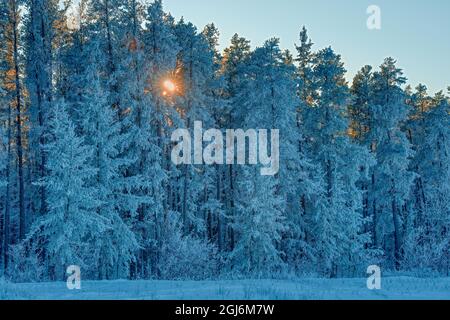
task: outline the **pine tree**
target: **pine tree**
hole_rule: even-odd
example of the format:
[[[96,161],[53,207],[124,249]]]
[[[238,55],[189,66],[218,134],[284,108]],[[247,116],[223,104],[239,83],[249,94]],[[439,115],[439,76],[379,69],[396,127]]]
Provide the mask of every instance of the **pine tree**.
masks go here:
[[[237,206],[237,214],[234,219],[233,225],[237,237],[235,249],[230,253],[230,271],[239,276],[258,276],[263,277],[275,273],[279,273],[284,269],[284,264],[279,246],[281,240],[281,236],[284,231],[283,200],[277,193],[276,181],[273,177],[265,176],[261,176],[258,167],[250,167],[244,169],[241,174],[243,178],[238,183],[240,194]]]
[[[208,86],[210,80],[214,75],[214,65],[213,52],[209,50],[208,43],[202,34],[198,33],[196,28],[191,23],[187,23],[182,19],[176,25],[174,30],[180,49],[178,56],[177,76],[176,81],[183,86],[183,91],[177,102],[181,110],[182,116],[182,125],[193,133],[194,125],[195,121],[201,121],[204,127],[213,127],[212,110],[209,109]],[[179,187],[181,194],[180,210],[183,221],[185,235],[193,232],[197,234],[204,234],[205,226],[201,218],[204,214],[204,211],[200,209],[200,203],[205,191],[205,186],[202,182],[203,178],[208,176],[213,171],[208,168],[201,173],[195,169],[194,165],[184,165],[181,169],[181,183]],[[195,165],[201,164],[196,160]],[[195,215],[201,213],[200,216]]]
[[[5,66],[2,82],[9,100],[8,121],[8,131],[9,141],[14,147],[14,152],[17,156],[15,163],[17,167],[17,175],[14,179],[14,185],[17,185],[18,191],[18,212],[19,218],[18,235],[18,239],[22,240],[25,238],[27,226],[27,218],[25,192],[25,172],[24,163],[25,151],[24,142],[26,134],[24,128],[26,121],[24,116],[25,110],[24,100],[22,60],[20,53],[22,42],[20,27],[20,1],[14,0],[9,0],[4,4],[2,17],[5,19],[2,22],[4,29],[3,36],[6,40],[6,47],[3,52],[2,56]],[[9,192],[12,190],[7,190],[8,195],[7,206],[11,205],[12,198]],[[12,175],[12,169],[9,173]]]
[[[227,86],[226,94],[226,98],[228,98],[230,103],[230,110],[227,114],[228,118],[226,122],[229,128],[240,128],[244,119],[238,118],[237,114],[239,111],[239,103],[238,96],[245,72],[243,70],[246,62],[250,55],[250,41],[236,34],[232,37],[230,46],[224,50],[222,65],[223,65],[223,71]]]
[[[313,44],[311,40],[308,35],[307,30],[304,25],[302,29],[299,36],[300,41],[300,45],[296,47],[297,52],[297,56],[295,60],[298,64],[298,79],[301,83],[300,89],[298,93],[300,98],[305,104],[309,105],[313,102],[316,97],[314,88],[313,71],[312,69],[314,61],[314,54],[312,51]]]
[[[284,237],[283,243],[287,260],[293,271],[299,273],[306,273],[316,270],[317,260],[317,249],[312,239],[316,229],[316,221],[315,216],[325,208],[325,192],[323,176],[323,171],[320,164],[314,163],[308,147],[308,141],[307,128],[304,117],[314,102],[315,93],[314,88],[313,70],[314,54],[312,50],[313,43],[309,38],[305,26],[300,33],[300,45],[296,46],[297,54],[295,60],[298,64],[295,76],[297,99],[296,122],[297,160],[295,167],[296,171],[294,175],[296,179],[293,184],[297,189],[293,197],[288,198],[288,206],[292,207],[288,212],[288,232]]]
[[[168,118],[173,123],[179,124],[179,116],[173,101],[183,91],[183,86],[181,82],[177,82],[176,78],[177,56],[180,49],[176,38],[173,17],[163,11],[162,1],[157,0],[150,4],[146,13],[146,29],[143,33],[143,43],[145,51],[145,62],[149,77],[145,80],[148,85],[145,89],[149,94],[149,98],[153,108],[151,115],[151,119],[153,134],[156,138],[154,142],[157,149],[159,149],[160,165],[162,172],[166,178],[172,179],[177,175],[176,170],[170,161],[170,146],[169,137],[171,128],[168,123]],[[162,187],[165,191],[166,196],[160,199],[164,214],[161,221],[165,220],[168,210],[174,210],[173,205],[176,191],[176,187],[164,180]],[[165,87],[167,83],[174,85],[172,92]],[[163,231],[161,226],[158,226],[160,236]],[[135,73],[138,75],[142,70],[138,68]]]
[[[87,33],[90,39],[97,41],[104,55],[104,59],[101,66],[101,71],[108,80],[108,103],[112,106],[121,110],[119,94],[119,89],[120,85],[117,73],[119,60],[118,53],[118,47],[121,40],[122,5],[123,1],[115,0],[90,0],[87,9],[86,15],[87,25]]]
[[[219,123],[226,128],[243,128],[243,121],[242,117],[238,119],[240,104],[238,96],[241,89],[242,82],[245,76],[244,67],[247,60],[250,54],[250,41],[236,34],[232,37],[230,46],[224,50],[222,61],[222,73],[225,80],[225,88],[223,96],[227,102],[227,107],[223,112],[222,120]],[[230,225],[231,219],[235,216],[236,207],[235,200],[237,196],[236,189],[237,177],[238,173],[235,169],[233,165],[224,166],[223,187],[225,210],[225,216],[224,223]],[[228,227],[223,237],[223,246],[227,250],[233,250],[235,243],[234,231],[232,227]]]
[[[412,148],[415,153],[410,162],[409,167],[410,171],[419,173],[416,177],[412,187],[411,200],[408,209],[411,213],[408,220],[405,224],[405,229],[404,233],[405,241],[410,240],[404,246],[404,251],[403,256],[406,257],[406,252],[417,245],[411,241],[415,234],[414,225],[422,225],[425,208],[424,183],[423,178],[419,172],[419,167],[423,159],[423,154],[416,153],[423,146],[425,137],[425,118],[427,111],[431,108],[433,103],[432,98],[428,96],[426,85],[419,84],[416,88],[415,92],[405,90],[406,103],[410,108],[408,118],[403,125],[403,129],[406,133]]]
[[[58,13],[58,1],[50,0],[28,0],[26,3],[28,13],[25,20],[26,35],[25,39],[26,61],[26,84],[30,97],[30,104],[28,111],[32,129],[30,133],[31,157],[33,164],[33,176],[35,180],[31,182],[33,183],[45,177],[46,157],[45,153],[42,147],[45,143],[45,137],[48,127],[47,119],[53,98],[53,87],[52,83],[53,79],[54,65],[53,53],[55,34],[55,30],[54,26],[57,25]],[[41,216],[46,212],[46,196],[44,186],[39,186],[36,191],[33,187],[33,210],[38,211]]]
[[[118,40],[119,28],[119,16],[120,2],[116,0],[92,0],[89,4],[87,15],[88,15],[89,28],[92,33],[100,42],[102,46],[102,49],[105,53],[107,59],[105,63],[103,71],[107,72],[108,76],[112,76],[116,68],[116,47]]]
[[[10,221],[12,204],[11,187],[12,147],[12,135],[13,131],[12,124],[12,110],[10,85],[11,81],[10,77],[8,76],[10,52],[10,45],[0,47],[0,128],[4,129],[5,137],[5,142],[4,150],[6,158],[2,162],[1,178],[2,182],[6,187],[1,190],[2,208],[2,233],[0,241],[2,250],[0,259],[2,267],[1,271],[4,273],[8,270],[9,257],[8,250],[10,243],[10,231],[11,225]],[[10,43],[11,36],[9,24],[8,5],[6,1],[0,4],[0,43]]]
[[[409,170],[409,165],[413,152],[406,135],[401,129],[402,123],[407,119],[408,109],[405,103],[402,90],[400,86],[405,83],[405,79],[402,75],[402,71],[396,67],[394,59],[386,58],[379,71],[374,74],[372,93],[371,130],[369,138],[371,142],[371,147],[377,161],[371,172],[372,178],[372,183],[369,189],[370,201],[373,213],[373,239],[375,247],[380,247],[384,249],[387,257],[386,263],[391,267],[400,268],[404,226],[407,220],[412,220],[405,208],[405,204],[409,199],[415,174]]]
[[[206,230],[208,240],[217,245],[220,252],[225,246],[224,210],[226,206],[224,194],[224,175],[228,172],[224,165],[215,164],[214,168],[211,168],[205,177],[207,182],[203,198],[205,204],[204,208],[207,227]],[[219,31],[214,24],[208,24],[203,30],[202,35],[208,44],[208,49],[213,55],[214,62],[212,68],[211,77],[208,81],[206,93],[206,100],[207,108],[210,112],[212,118],[211,121],[217,127],[222,127],[226,122],[226,114],[229,109],[229,104],[225,97],[226,91],[226,84],[224,75],[221,71],[222,65],[222,56],[218,50],[219,40]]]
[[[120,55],[123,59],[118,73],[121,80],[121,105],[126,106],[121,115],[122,131],[128,135],[123,155],[135,160],[122,171],[128,185],[126,189],[130,195],[129,201],[124,201],[130,206],[123,209],[131,215],[131,226],[141,247],[136,263],[132,263],[132,276],[146,278],[156,275],[167,210],[166,205],[167,164],[164,160],[166,149],[165,124],[166,118],[171,111],[163,98],[163,90],[162,83],[169,72],[175,68],[176,62],[177,47],[170,26],[162,9],[161,1],[154,2],[148,7],[146,12],[132,0],[128,6],[133,23],[127,25],[124,41],[125,45],[121,47]],[[141,19],[144,15],[147,21],[145,31],[141,27]]]
[[[129,135],[121,134],[121,126],[114,111],[109,105],[106,98],[103,94],[100,75],[98,74],[97,61],[101,52],[97,49],[97,54],[91,52],[90,56],[92,60],[85,76],[85,80],[91,85],[86,92],[85,102],[82,108],[84,113],[81,124],[81,131],[86,138],[86,143],[94,151],[90,164],[96,171],[96,175],[87,183],[96,190],[96,200],[101,203],[96,210],[97,214],[108,221],[109,230],[105,232],[92,244],[92,248],[98,248],[98,279],[115,278],[129,275],[129,265],[134,259],[135,253],[139,246],[133,233],[123,219],[123,212],[124,204],[134,199],[125,191],[128,187],[127,180],[120,174],[123,168],[130,165],[134,161],[121,156]]]
[[[74,126],[68,116],[64,102],[58,102],[52,111],[50,123],[50,132],[51,137],[45,147],[48,154],[47,168],[48,174],[40,183],[44,184],[48,194],[47,199],[48,213],[38,219],[34,224],[27,238],[27,244],[48,268],[50,279],[57,280],[65,279],[66,268],[70,265],[80,265],[87,275],[92,277],[96,269],[95,262],[95,250],[90,246],[100,240],[100,235],[108,230],[108,220],[97,213],[97,209],[100,203],[96,196],[97,190],[88,184],[98,172],[90,164],[90,160],[93,155],[93,151],[91,147],[85,144],[84,139],[76,135]]]
[[[422,137],[416,151],[417,166],[417,172],[420,176],[422,206],[421,210],[408,231],[409,241],[403,256],[407,263],[406,267],[424,269],[428,268],[447,273],[449,266],[450,243],[448,239],[449,221],[450,213],[449,209],[450,199],[449,195],[450,167],[450,147],[449,143],[450,131],[449,103],[442,97],[437,99],[437,105],[428,110],[423,114]]]
[[[350,125],[350,135],[361,144],[368,146],[367,135],[370,129],[370,114],[371,90],[373,75],[371,66],[366,65],[356,74],[352,82],[351,93],[354,98],[349,108],[349,114],[351,122]]]
[[[308,148],[315,162],[320,163],[323,174],[325,205],[321,205],[321,211],[317,211],[315,218],[317,222],[314,241],[317,252],[317,257],[324,272],[329,275],[336,276],[359,261],[364,255],[363,251],[367,236],[362,231],[363,219],[361,210],[363,192],[357,184],[364,175],[360,168],[368,168],[370,159],[365,149],[352,144],[347,134],[348,126],[348,120],[346,116],[346,107],[350,99],[349,90],[344,77],[345,71],[341,58],[330,47],[316,53],[313,74],[317,98],[313,107],[306,108],[302,118],[304,122],[307,135],[309,139]]]
[[[218,48],[219,44],[220,32],[218,28],[216,27],[214,23],[210,23],[205,26],[202,32],[203,37],[205,38],[208,44],[208,47],[210,51],[214,53],[214,61],[217,68],[218,66],[219,69],[222,58],[222,54],[219,52]]]
[[[242,101],[241,110],[236,114],[237,118],[244,119],[244,128],[271,128],[280,130],[280,172],[275,172],[276,176],[265,179],[259,177],[260,173],[248,168],[239,169],[238,180],[238,204],[239,208],[236,214],[234,227],[238,233],[236,241],[237,245],[231,256],[233,257],[243,250],[250,250],[256,240],[254,234],[247,235],[250,227],[247,223],[254,224],[254,232],[259,234],[261,245],[265,248],[245,258],[247,272],[262,272],[263,265],[267,263],[265,271],[271,270],[277,263],[280,267],[282,259],[278,248],[281,240],[281,232],[285,230],[281,221],[285,218],[287,211],[287,201],[292,199],[297,190],[291,187],[295,185],[295,177],[298,176],[297,147],[298,134],[295,123],[296,105],[294,69],[292,64],[285,61],[283,53],[280,49],[278,39],[271,39],[265,43],[263,47],[256,49],[251,55],[244,70],[246,76],[240,91],[237,96],[237,100]],[[256,263],[254,271],[251,263]],[[249,194],[245,190],[250,187]]]

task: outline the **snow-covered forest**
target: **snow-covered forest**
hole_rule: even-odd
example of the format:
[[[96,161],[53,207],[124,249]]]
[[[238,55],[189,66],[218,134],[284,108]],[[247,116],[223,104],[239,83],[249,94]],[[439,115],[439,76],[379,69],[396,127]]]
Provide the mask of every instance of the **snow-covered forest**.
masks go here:
[[[450,88],[431,95],[424,84],[411,88],[394,58],[387,58],[378,66],[363,66],[351,82],[346,80],[346,70],[341,56],[330,47],[316,49],[305,28],[291,31],[299,34],[296,51],[283,50],[275,37],[254,48],[247,39],[236,34],[223,52],[218,48],[219,30],[212,24],[198,27],[183,19],[177,20],[163,9],[162,0],[81,0],[75,4],[53,0],[1,0],[0,11],[0,276],[16,282],[65,280],[67,265],[80,265],[83,279],[97,280],[136,279],[193,280],[295,276],[340,277],[361,277],[372,264],[393,272],[409,272],[448,277],[450,270]],[[202,121],[205,127],[221,129],[280,129],[280,170],[276,176],[261,176],[257,165],[174,165],[171,161],[171,131],[180,128],[193,129],[194,121]]]

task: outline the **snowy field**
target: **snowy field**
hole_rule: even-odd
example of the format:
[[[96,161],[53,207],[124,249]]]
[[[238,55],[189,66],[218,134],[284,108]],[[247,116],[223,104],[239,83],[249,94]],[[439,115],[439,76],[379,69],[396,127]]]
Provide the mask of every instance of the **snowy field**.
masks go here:
[[[395,299],[403,299],[424,300],[429,299],[450,300],[450,278],[442,278],[426,279],[406,277],[383,278],[381,290],[370,291],[366,288],[366,279],[304,279],[292,281],[266,280],[220,281],[202,281],[198,282],[182,281],[92,281],[82,282],[82,289],[77,291],[68,290],[65,283],[15,284],[0,282],[0,299],[96,300],[101,299],[186,300],[303,300],[330,299],[334,300],[349,299],[368,299],[372,300]]]

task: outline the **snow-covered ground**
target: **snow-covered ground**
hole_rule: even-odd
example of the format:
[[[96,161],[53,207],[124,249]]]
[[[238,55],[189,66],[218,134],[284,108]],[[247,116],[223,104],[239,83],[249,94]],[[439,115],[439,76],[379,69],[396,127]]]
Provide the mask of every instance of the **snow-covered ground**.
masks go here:
[[[202,281],[198,282],[184,281],[88,281],[82,282],[82,290],[69,291],[64,282],[31,284],[13,284],[0,281],[0,299],[48,299],[52,300],[65,299],[71,300],[102,299],[191,300],[251,300],[289,300],[330,299],[334,300],[347,299],[429,299],[450,300],[450,278],[440,278],[428,279],[405,277],[390,277],[382,279],[382,290],[367,290],[366,279],[302,279],[293,281],[265,280],[221,281]]]

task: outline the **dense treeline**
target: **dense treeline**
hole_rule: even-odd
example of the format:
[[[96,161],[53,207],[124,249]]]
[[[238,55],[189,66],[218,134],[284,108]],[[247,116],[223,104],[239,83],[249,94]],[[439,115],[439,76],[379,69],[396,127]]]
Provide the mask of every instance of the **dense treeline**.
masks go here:
[[[371,263],[389,270],[449,274],[450,261],[450,115],[448,91],[430,97],[424,84],[412,90],[393,58],[387,58],[377,70],[364,65],[349,86],[345,78],[346,71],[340,56],[330,48],[315,51],[304,27],[295,53],[282,50],[274,37],[252,51],[249,41],[236,35],[223,53],[218,51],[219,32],[212,23],[200,31],[186,20],[177,21],[163,10],[161,0],[146,4],[136,0],[82,0],[75,6],[55,0],[5,0],[0,3],[0,274],[17,281],[64,279],[67,265],[80,265],[83,278],[98,279],[191,279],[314,274],[327,277],[360,276]],[[258,166],[212,165],[174,165],[171,160],[171,132],[179,127],[193,130],[194,121],[202,121],[205,128],[239,129],[280,128],[280,172],[274,176],[260,176]]]

